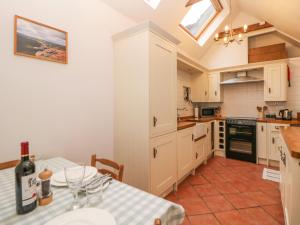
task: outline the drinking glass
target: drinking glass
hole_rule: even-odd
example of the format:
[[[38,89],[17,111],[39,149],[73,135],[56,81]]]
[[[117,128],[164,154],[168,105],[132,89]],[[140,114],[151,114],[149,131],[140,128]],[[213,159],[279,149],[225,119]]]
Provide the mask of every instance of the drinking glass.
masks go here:
[[[69,167],[65,167],[64,170],[66,181],[73,195],[74,199],[72,203],[69,208],[69,210],[74,210],[82,207],[82,205],[79,200],[78,195],[78,193],[82,186],[83,180],[85,173],[85,165],[83,164],[79,164],[74,166]]]

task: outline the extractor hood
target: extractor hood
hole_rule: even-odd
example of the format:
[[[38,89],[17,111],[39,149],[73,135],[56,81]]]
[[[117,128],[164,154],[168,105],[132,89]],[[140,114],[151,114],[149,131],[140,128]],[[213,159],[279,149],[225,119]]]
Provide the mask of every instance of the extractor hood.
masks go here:
[[[235,78],[232,78],[221,82],[219,83],[224,85],[229,84],[233,84],[246,83],[261,82],[265,81],[261,78],[253,77],[254,76],[249,76],[248,77],[247,72],[239,72],[237,73]]]

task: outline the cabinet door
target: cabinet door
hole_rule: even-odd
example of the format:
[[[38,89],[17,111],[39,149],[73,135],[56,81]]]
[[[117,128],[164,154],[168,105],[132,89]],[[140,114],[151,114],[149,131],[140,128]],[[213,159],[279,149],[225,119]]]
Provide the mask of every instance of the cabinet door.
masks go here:
[[[208,84],[208,76],[206,73],[202,73],[202,74],[193,75],[191,88],[192,96],[192,101],[195,102],[208,102],[209,97]]]
[[[176,102],[177,90],[177,71],[176,48],[172,45],[156,36],[151,33],[150,56],[150,117],[151,137],[153,137],[168,133],[176,130],[177,126]]]
[[[209,102],[221,102],[221,96],[220,79],[220,74],[218,73],[214,73],[216,74],[209,74],[208,78],[209,96]]]
[[[195,156],[193,149],[193,128],[188,128],[190,129],[185,129],[178,132],[177,133],[177,145],[178,165],[178,178],[180,179],[185,175],[187,174],[193,169],[194,165],[194,154]]]
[[[206,156],[209,157],[212,153],[212,144],[211,140],[212,136],[211,129],[211,122],[207,122],[209,123],[206,123],[206,137],[205,139],[206,143],[205,147],[206,151]]]
[[[269,159],[272,160],[279,161],[280,159],[280,155],[278,147],[279,133],[278,131],[270,131],[269,142]]]
[[[256,144],[257,148],[257,157],[263,159],[267,159],[267,124],[265,123],[257,123],[257,129],[256,133],[257,137],[256,141],[258,142]]]
[[[151,139],[150,154],[150,158],[151,175],[150,179],[151,185],[151,193],[158,195],[160,195],[173,185],[177,179],[177,165],[176,142],[176,132],[169,134],[165,135],[155,138]]]
[[[195,163],[194,167],[197,168],[205,159],[205,149],[206,145],[205,140],[203,137],[202,139],[195,141],[193,144],[194,151],[193,151],[195,155]]]
[[[264,71],[265,88],[264,89],[264,97],[265,101],[286,101],[287,99],[287,65],[285,64],[271,64],[273,65],[269,65],[265,66]]]

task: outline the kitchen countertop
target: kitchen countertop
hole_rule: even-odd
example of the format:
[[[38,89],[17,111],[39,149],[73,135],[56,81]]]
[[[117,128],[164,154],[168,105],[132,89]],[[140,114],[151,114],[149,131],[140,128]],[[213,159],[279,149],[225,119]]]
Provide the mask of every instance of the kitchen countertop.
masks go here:
[[[196,125],[196,122],[182,121],[178,121],[177,124],[177,130],[180,130],[192,127]]]
[[[264,118],[262,119],[258,118],[257,121],[258,122],[272,123],[285,124],[296,125],[300,125],[300,121],[298,120],[292,119],[294,120],[286,120],[276,119]]]
[[[286,128],[281,127],[280,130],[282,136],[290,152],[292,157],[299,159],[300,159],[300,127],[284,127]]]

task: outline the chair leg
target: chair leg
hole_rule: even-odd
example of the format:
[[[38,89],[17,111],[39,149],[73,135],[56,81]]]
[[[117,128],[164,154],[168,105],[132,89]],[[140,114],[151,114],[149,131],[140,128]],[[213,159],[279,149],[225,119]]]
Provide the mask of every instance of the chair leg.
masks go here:
[[[161,225],[161,220],[159,219],[155,219],[155,221],[154,225]]]

